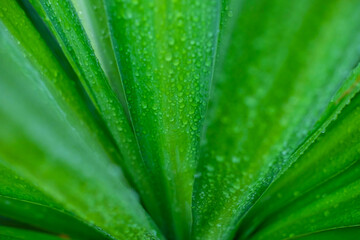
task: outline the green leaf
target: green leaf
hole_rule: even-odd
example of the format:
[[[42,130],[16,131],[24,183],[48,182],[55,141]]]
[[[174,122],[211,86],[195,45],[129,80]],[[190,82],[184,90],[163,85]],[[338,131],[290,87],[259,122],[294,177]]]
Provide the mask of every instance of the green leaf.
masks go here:
[[[360,197],[358,190],[359,183],[360,165],[358,161],[360,154],[360,133],[358,127],[360,115],[360,95],[358,94],[339,116],[336,121],[331,124],[323,135],[298,159],[296,163],[287,170],[270,188],[252,210],[245,222],[253,227],[259,226],[254,232],[252,239],[280,239],[331,229],[353,226],[360,224],[360,211],[359,207]],[[258,225],[261,220],[261,225]]]
[[[68,77],[44,42],[24,14],[20,9],[15,1],[0,4],[1,28],[2,36],[1,40],[2,44],[2,50],[1,55],[3,59],[13,58],[15,62],[16,55],[11,57],[9,51],[20,54],[20,60],[25,56],[29,71],[35,71],[42,75],[34,85],[46,85],[47,91],[52,93],[52,98],[56,99],[60,109],[61,108],[69,113],[66,120],[83,126],[77,130],[89,135],[86,138],[97,139],[97,144],[103,144],[103,151],[107,151],[109,159],[115,158],[114,149],[111,143],[93,120],[93,116],[88,110],[85,102],[74,83]],[[73,235],[84,235],[88,237],[100,238],[101,235],[89,227],[82,223],[63,211],[53,199],[45,195],[34,186],[24,180],[20,180],[18,174],[1,164],[1,187],[0,191],[1,199],[1,214],[53,231],[70,233]],[[22,69],[22,67],[19,63],[9,67],[3,63],[1,68],[6,70],[2,70],[0,77],[4,83],[24,76],[15,76],[20,73],[16,66]],[[17,31],[20,22],[22,31]],[[46,220],[42,219],[44,215],[48,216]],[[33,44],[36,44],[37,48],[33,48]],[[6,130],[7,123],[3,126]],[[17,46],[11,45],[16,42]],[[31,62],[34,66],[29,66]],[[25,70],[22,74],[27,74]],[[8,100],[2,103],[6,104]],[[88,230],[82,231],[87,228]]]
[[[69,212],[65,211],[57,202],[39,190],[39,188],[29,183],[13,171],[0,164],[0,212],[2,216],[6,216],[13,219],[56,233],[65,233],[72,236],[76,236],[80,238],[93,239],[105,239],[104,235],[75,216]]]
[[[259,226],[264,220],[273,222],[272,215],[277,215],[283,208],[304,195],[311,191],[314,196],[319,196],[318,191],[323,191],[323,186],[325,182],[329,181],[333,178],[336,179],[345,172],[352,171],[357,168],[357,161],[360,155],[359,134],[357,127],[360,112],[358,108],[360,99],[359,94],[352,101],[341,113],[337,118],[327,129],[325,133],[321,135],[297,161],[276,181],[272,185],[251,210],[246,217],[242,226],[242,230],[249,233]],[[352,76],[357,77],[357,83],[360,78],[360,68],[359,66]],[[340,223],[339,218],[332,218],[336,223]],[[312,224],[311,228],[315,228],[317,224]],[[304,224],[303,228],[310,227]],[[315,209],[312,209],[313,213],[315,213]]]
[[[2,4],[0,20],[4,25],[2,31],[9,32],[11,36],[4,37],[4,41],[14,41],[18,44],[18,48],[30,62],[36,66],[37,70],[42,76],[39,80],[39,84],[45,84],[60,106],[69,109],[73,114],[67,118],[73,117],[73,122],[77,122],[83,126],[82,128],[94,138],[97,138],[99,143],[101,143],[104,150],[108,152],[109,156],[115,161],[120,157],[112,141],[104,132],[99,125],[100,123],[94,120],[98,117],[93,114],[87,98],[83,93],[81,87],[79,87],[73,75],[64,69],[69,67],[55,60],[64,61],[58,52],[52,52],[52,49],[45,44],[52,44],[44,40],[32,23],[20,8],[16,1],[12,0],[10,2]],[[21,25],[22,31],[17,30]],[[33,48],[35,44],[38,48]]]
[[[192,240],[233,239],[355,239],[359,233],[360,215],[360,161],[360,131],[357,126],[360,118],[360,2],[356,0],[301,0],[296,1],[280,0],[194,0],[9,0],[0,2],[0,158],[0,226],[0,239],[161,239]]]
[[[324,184],[318,189],[310,192],[302,197],[297,201],[286,207],[270,220],[272,223],[265,221],[258,232],[253,235],[251,239],[267,239],[271,236],[271,239],[282,239],[285,237],[293,237],[336,228],[349,227],[360,224],[360,211],[359,207],[360,197],[358,191],[359,182],[358,178],[360,171],[359,163],[336,178],[331,180]]]
[[[355,239],[359,236],[360,232],[360,228],[358,227],[348,227],[350,228],[337,229],[333,229],[326,231],[310,234],[311,235],[302,236],[295,238],[291,238],[293,239],[306,240],[330,240],[328,239],[335,240],[354,239]]]
[[[125,1],[105,0],[110,23],[110,30],[117,60],[121,74],[132,120],[143,158],[151,172],[154,183],[158,186],[161,197],[157,200],[162,203],[165,225],[158,223],[170,239],[189,239],[192,219],[191,209],[193,181],[201,129],[207,103],[209,86],[211,79],[218,34],[221,2],[212,0],[204,1]]]
[[[15,228],[10,227],[0,226],[0,236],[2,240],[35,240],[33,239],[40,240],[61,240],[62,238],[57,237],[49,235],[44,233],[40,233],[32,231]]]
[[[6,193],[6,188],[1,189],[4,194],[17,194],[16,198],[11,199],[10,204],[14,204],[14,209],[29,208],[19,215],[36,220],[36,216],[43,202],[44,208],[58,206],[61,212],[66,212],[98,231],[110,238],[123,239],[155,239],[162,238],[152,221],[141,206],[137,196],[127,184],[120,169],[113,161],[113,155],[108,152],[113,147],[104,135],[98,134],[93,130],[99,127],[84,117],[89,116],[87,107],[70,81],[25,15],[16,1],[0,2],[0,59],[7,59],[0,66],[0,161],[9,176],[20,177],[36,189],[29,188],[27,192],[15,192],[16,188]],[[32,196],[37,202],[27,202],[30,193],[41,191],[42,195]],[[24,183],[19,184],[8,179],[18,189],[29,187]],[[1,205],[6,211],[11,211],[12,206],[4,208],[10,202],[5,200]],[[109,148],[104,148],[102,139]],[[29,42],[37,49],[31,48]],[[5,169],[10,169],[14,175]],[[75,220],[66,223],[72,224]],[[46,222],[43,227],[47,227]]]
[[[41,16],[58,41],[68,60],[78,76],[82,84],[105,123],[116,144],[121,156],[117,158],[128,179],[139,193],[146,207],[152,214],[152,216],[161,216],[161,205],[154,196],[157,191],[155,191],[153,182],[140,155],[139,149],[134,135],[125,113],[117,97],[111,88],[105,74],[102,69],[96,55],[99,51],[93,51],[92,44],[96,46],[94,36],[91,42],[82,25],[75,8],[70,0],[61,1],[49,0],[30,0],[34,7]],[[104,41],[104,45],[109,44]]]
[[[10,218],[4,216],[0,216],[0,225],[3,226],[19,228],[33,230],[38,230],[39,228],[34,227],[26,223],[18,221],[14,219],[10,219]]]
[[[102,0],[72,0],[73,6],[75,7],[77,14],[81,21],[81,23],[90,41],[91,45],[98,60],[112,88],[117,95],[120,101],[123,108],[127,110],[127,105],[126,101],[119,71],[117,66],[115,57],[110,37],[110,34],[108,24],[108,20],[105,12],[105,8]]]
[[[227,13],[232,17],[224,22],[215,74],[215,86],[206,125],[206,136],[203,143],[198,173],[195,181],[193,238],[198,239],[228,239],[234,236],[239,225],[247,212],[278,175],[287,169],[327,126],[359,88],[355,77],[346,78],[358,62],[360,36],[357,30],[360,22],[358,11],[360,7],[357,1],[331,1],[324,5],[323,1],[304,0],[298,1],[278,0],[274,1],[256,0],[229,4]]]

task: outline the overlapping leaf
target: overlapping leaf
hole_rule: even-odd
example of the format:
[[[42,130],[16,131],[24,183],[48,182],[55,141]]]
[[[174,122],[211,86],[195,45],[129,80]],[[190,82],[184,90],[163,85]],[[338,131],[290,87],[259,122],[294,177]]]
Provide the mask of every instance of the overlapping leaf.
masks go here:
[[[348,227],[350,228],[346,228],[334,229],[330,230],[316,233],[296,238],[294,239],[305,240],[330,240],[328,239],[335,240],[354,239],[355,239],[359,236],[360,232],[360,231],[359,227]]]
[[[5,59],[0,66],[0,214],[48,231],[88,239],[163,239],[156,224],[169,239],[326,239],[351,239],[359,234],[360,211],[359,206],[359,132],[356,125],[360,115],[359,77],[360,35],[360,3],[356,0],[331,0],[326,2],[319,0],[186,1],[172,0],[88,0],[9,0],[0,3],[0,59]],[[0,237],[6,239],[58,239],[54,236],[8,227],[0,227]],[[201,147],[199,141],[214,68],[215,83]],[[142,207],[135,191],[127,183],[127,179],[137,191],[152,220]],[[194,176],[199,149],[201,154],[197,172]],[[119,163],[126,177],[115,163]],[[27,14],[19,7],[20,1]]]
[[[144,160],[151,172],[152,176],[162,195],[163,217],[166,225],[160,227],[173,239],[189,239],[192,219],[191,214],[193,179],[204,112],[206,108],[210,81],[212,77],[212,69],[217,41],[221,2],[212,0],[204,1],[169,1],[165,0],[139,1],[125,1],[105,0],[114,47],[125,90],[134,127]]]
[[[33,239],[42,240],[61,240],[61,238],[42,233],[32,232],[34,231],[25,230],[14,228],[2,226],[0,226],[0,238],[3,240],[35,240]]]
[[[1,162],[0,169],[0,212],[2,216],[6,216],[42,229],[56,233],[65,233],[72,236],[85,238],[88,239],[104,239],[105,236],[66,210],[53,199],[48,196],[37,187],[28,182],[13,171],[5,167]]]
[[[331,124],[323,135],[298,159],[296,163],[283,174],[270,188],[249,213],[241,229],[245,232],[252,232],[266,218],[266,222],[272,221],[276,222],[273,217],[278,218],[278,211],[282,212],[282,209],[290,203],[289,208],[292,208],[294,215],[300,210],[304,216],[310,217],[305,209],[299,207],[298,203],[293,206],[293,201],[304,203],[307,202],[309,208],[312,216],[319,215],[325,218],[314,223],[309,220],[306,221],[311,225],[302,223],[301,227],[297,225],[298,231],[318,231],[323,229],[317,229],[323,224],[328,228],[342,227],[343,222],[341,218],[348,218],[350,222],[346,225],[354,225],[360,223],[360,219],[356,214],[357,202],[355,189],[344,193],[339,193],[334,196],[330,195],[342,188],[346,189],[347,185],[353,184],[358,185],[356,178],[360,148],[359,147],[359,135],[357,127],[359,115],[359,95],[344,109],[335,122]],[[318,204],[309,204],[309,198],[313,197],[312,202],[323,201],[329,202],[333,205],[337,205],[349,198],[350,193],[354,201],[352,204],[348,203],[345,205],[354,211],[350,214],[346,215],[344,208],[342,208],[341,216],[329,217],[332,206],[328,206],[324,203]],[[354,72],[354,76],[359,76],[359,69]],[[285,227],[281,232],[291,228]],[[301,223],[299,216],[296,222]],[[298,210],[294,211],[294,206],[297,206]],[[330,226],[326,226],[325,222],[329,222]],[[326,186],[332,186],[332,189]],[[263,226],[268,223],[262,223]]]
[[[127,106],[122,85],[121,80],[120,74],[117,66],[115,57],[113,49],[111,42],[109,30],[108,25],[108,21],[107,17],[105,13],[105,8],[103,1],[95,0],[72,0],[73,6],[75,7],[77,14],[81,21],[81,23],[90,41],[91,45],[98,60],[112,88],[117,95],[123,107],[127,110]]]
[[[138,146],[125,112],[120,103],[120,101],[110,87],[109,81],[113,82],[119,80],[114,76],[108,80],[95,54],[99,53],[99,45],[104,47],[100,50],[102,58],[110,55],[108,47],[108,39],[98,39],[93,36],[89,38],[84,29],[75,8],[70,0],[63,1],[31,0],[33,6],[41,16],[58,41],[68,60],[78,76],[85,89],[105,123],[112,136],[121,155],[118,160],[130,182],[136,187],[146,206],[155,218],[161,215],[161,206],[154,195],[157,191],[153,189],[155,185],[148,174],[140,155]],[[108,75],[114,73],[114,66],[103,63],[106,67]],[[77,4],[78,9],[81,9],[80,0]],[[94,54],[93,46],[98,49]],[[97,23],[103,27],[101,21]],[[106,31],[106,24],[103,30]]]
[[[45,222],[47,218],[36,216],[47,208],[54,218],[57,211],[68,213],[64,218],[59,212],[59,223],[83,225],[90,225],[76,232],[85,231],[90,227],[102,237],[122,239],[141,238],[161,238],[153,223],[141,206],[135,193],[127,184],[120,170],[114,163],[116,155],[111,144],[97,124],[93,122],[93,116],[89,114],[85,102],[58,63],[20,8],[16,1],[7,1],[0,4],[1,58],[7,60],[1,63],[0,100],[0,158],[4,171],[13,179],[3,179],[12,182],[12,190],[2,188],[2,195],[9,199],[2,199],[2,206],[5,212],[10,212],[12,207],[19,210],[23,208],[25,212],[18,212],[26,221]],[[50,217],[50,224],[44,223],[43,229],[54,223]],[[20,177],[25,181],[11,181]],[[71,229],[71,225],[64,228]],[[36,45],[37,49],[30,47]],[[66,219],[72,220],[66,223]]]
[[[357,189],[359,185],[358,179],[360,167],[358,160],[360,155],[360,142],[358,128],[360,98],[358,94],[355,99],[344,109],[335,122],[330,125],[326,131],[272,186],[250,212],[244,222],[243,231],[254,232],[254,239],[266,239],[270,236],[274,239],[308,234],[325,230],[352,226],[360,224],[360,218],[358,206],[360,200]]]
[[[278,174],[285,170],[313,140],[319,135],[358,88],[356,78],[352,77],[345,81],[358,61],[360,40],[358,32],[359,26],[359,5],[357,1],[332,1],[324,5],[322,1],[259,1],[246,1],[237,9],[232,9],[236,4],[229,5],[229,14],[237,14],[224,23],[215,79],[216,83],[207,122],[207,131],[203,144],[198,176],[195,183],[193,236],[197,239],[229,239],[234,235],[242,218]]]

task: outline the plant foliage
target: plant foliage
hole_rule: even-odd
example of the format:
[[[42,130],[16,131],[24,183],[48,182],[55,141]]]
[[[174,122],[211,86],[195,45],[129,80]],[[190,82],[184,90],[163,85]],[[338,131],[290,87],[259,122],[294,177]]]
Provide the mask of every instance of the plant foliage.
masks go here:
[[[131,239],[222,240],[301,239],[356,239],[360,233],[360,198],[359,183],[360,132],[358,125],[360,118],[360,2],[356,0],[205,0],[2,0],[0,7],[0,239],[99,239],[126,240]]]

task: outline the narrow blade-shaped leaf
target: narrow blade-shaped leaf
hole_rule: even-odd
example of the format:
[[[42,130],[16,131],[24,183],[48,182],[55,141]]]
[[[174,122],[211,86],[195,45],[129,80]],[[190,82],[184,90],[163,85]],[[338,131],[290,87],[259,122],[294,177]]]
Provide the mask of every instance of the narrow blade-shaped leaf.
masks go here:
[[[212,76],[212,70],[217,42],[221,2],[212,0],[202,1],[169,1],[165,0],[139,1],[125,1],[105,0],[106,7],[110,21],[110,29],[117,59],[122,78],[132,120],[143,158],[149,168],[161,195],[159,199],[163,204],[163,212],[166,225],[161,226],[170,238],[189,239],[192,219],[191,212],[193,181],[201,128],[208,97],[209,86]]]
[[[0,238],[3,240],[35,240],[33,239],[40,240],[61,240],[62,238],[46,234],[33,231],[16,228],[3,226],[0,226]]]
[[[206,138],[203,143],[199,168],[198,177],[195,182],[193,235],[195,239],[228,239],[233,237],[242,218],[273,180],[295,160],[297,156],[290,156],[300,148],[306,148],[334,118],[346,99],[357,90],[356,79],[345,81],[352,70],[358,63],[359,31],[359,3],[355,1],[330,1],[324,5],[323,1],[288,1],[284,0],[270,1],[246,1],[240,6],[230,2],[228,13],[234,16],[224,23],[215,76],[215,89],[208,116]]]
[[[7,168],[13,170],[15,174],[36,186],[43,195],[49,196],[64,209],[94,228],[106,235],[120,239],[143,238],[161,238],[152,222],[141,206],[136,195],[123,178],[121,171],[113,162],[111,156],[99,141],[87,129],[86,121],[78,117],[82,114],[76,114],[67,100],[73,97],[59,90],[59,95],[65,94],[61,97],[52,94],[52,88],[45,80],[47,76],[43,70],[42,66],[26,47],[22,33],[28,33],[33,31],[28,23],[24,13],[19,7],[16,1],[8,1],[0,6],[0,43],[0,48],[1,59],[7,59],[1,64],[0,99],[0,161]],[[63,73],[50,68],[55,80],[57,75]],[[21,27],[23,32],[14,31],[13,25]],[[37,41],[39,47],[42,52],[42,41]],[[30,35],[32,41],[37,38]]]
[[[360,234],[360,228],[355,226],[353,227],[336,229],[332,229],[327,231],[319,232],[303,236],[300,236],[295,238],[291,238],[291,239],[308,240],[330,240],[328,239],[335,240],[354,239],[356,239]]]
[[[321,188],[321,184],[335,177],[350,168],[355,168],[354,164],[358,161],[360,148],[359,147],[359,133],[356,126],[358,122],[359,114],[357,107],[360,103],[358,94],[352,101],[350,105],[344,108],[337,118],[326,130],[325,134],[322,134],[309,148],[306,152],[301,154],[298,159],[279,179],[275,181],[247,215],[241,227],[240,231],[248,233],[252,231],[266,218],[271,219],[272,215],[303,195],[311,190],[317,196],[315,189]],[[359,79],[360,66],[354,72],[352,78]]]
[[[82,25],[75,8],[70,0],[61,1],[47,0],[30,0],[34,7],[41,16],[58,41],[72,67],[73,67],[85,89],[105,123],[112,136],[121,155],[118,160],[130,182],[138,191],[148,210],[153,213],[153,216],[161,216],[161,206],[155,199],[153,187],[153,183],[142,160],[136,140],[126,115],[117,97],[111,88],[109,83],[94,52],[90,41]]]
[[[60,204],[50,197],[45,194],[37,187],[28,182],[13,171],[0,164],[0,212],[2,216],[6,216],[19,221],[54,233],[71,235],[75,237],[98,240],[99,239],[105,239],[106,236],[89,225],[89,223],[84,222],[69,212],[66,211]]]
[[[245,221],[253,227],[259,226],[254,232],[253,239],[267,239],[270,235],[272,239],[281,239],[285,237],[297,236],[330,229],[360,225],[360,215],[359,204],[360,198],[358,189],[359,183],[360,165],[358,160],[360,156],[360,136],[358,125],[360,114],[360,96],[359,93],[341,113],[335,122],[331,124],[323,135],[298,159],[296,163],[287,170],[270,188],[254,208]],[[265,210],[259,210],[259,206],[267,206]],[[247,239],[245,234],[242,239]],[[261,221],[261,226],[257,224]],[[244,230],[248,228],[243,226]]]
[[[112,88],[117,95],[121,103],[123,108],[127,111],[127,105],[126,101],[119,71],[117,66],[115,57],[110,37],[110,34],[108,26],[108,20],[105,12],[105,8],[103,0],[71,0],[76,10],[77,14],[81,21],[83,27],[90,41],[91,45],[94,50],[96,56]]]

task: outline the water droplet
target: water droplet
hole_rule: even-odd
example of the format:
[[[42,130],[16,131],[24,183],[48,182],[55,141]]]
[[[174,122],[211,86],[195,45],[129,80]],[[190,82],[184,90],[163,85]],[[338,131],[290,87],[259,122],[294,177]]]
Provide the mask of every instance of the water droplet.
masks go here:
[[[166,52],[165,59],[165,60],[169,62],[170,60],[171,62],[172,56],[172,55],[169,51],[167,54]]]

